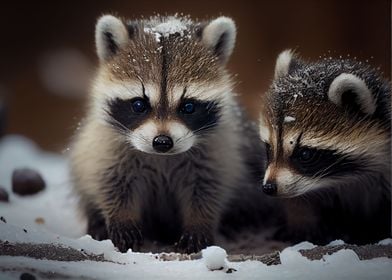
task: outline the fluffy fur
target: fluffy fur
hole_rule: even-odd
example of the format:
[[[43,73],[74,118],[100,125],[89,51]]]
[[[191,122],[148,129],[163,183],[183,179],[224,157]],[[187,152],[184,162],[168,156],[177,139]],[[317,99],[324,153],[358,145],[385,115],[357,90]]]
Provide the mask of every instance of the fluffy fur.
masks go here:
[[[255,128],[243,127],[241,113],[232,93],[232,80],[225,68],[225,64],[233,49],[235,38],[235,26],[232,20],[224,17],[207,22],[194,22],[186,17],[155,17],[148,19],[125,22],[111,16],[104,16],[98,21],[96,30],[97,48],[100,64],[91,92],[87,116],[73,143],[71,151],[71,165],[76,191],[79,195],[81,210],[88,218],[88,233],[98,239],[109,237],[120,250],[138,249],[144,237],[165,242],[177,242],[177,249],[187,252],[195,252],[212,243],[223,212],[238,187],[250,185],[250,172],[246,167],[247,161],[243,152],[250,144],[240,136]],[[165,151],[157,150],[153,144],[159,134],[172,139],[172,147]],[[135,112],[134,105],[138,111],[142,105],[143,112]],[[127,38],[123,37],[127,29]]]
[[[294,241],[308,240],[320,243],[325,243],[339,238],[348,242],[363,243],[373,242],[390,236],[391,222],[391,206],[390,193],[391,189],[390,172],[391,165],[390,86],[373,68],[361,62],[344,59],[327,59],[314,63],[304,62],[290,51],[285,51],[278,58],[275,71],[275,78],[264,98],[260,129],[261,138],[266,142],[269,150],[269,162],[263,182],[263,189],[270,194],[281,197],[288,197],[285,201],[288,215],[287,226],[280,231],[279,236]]]

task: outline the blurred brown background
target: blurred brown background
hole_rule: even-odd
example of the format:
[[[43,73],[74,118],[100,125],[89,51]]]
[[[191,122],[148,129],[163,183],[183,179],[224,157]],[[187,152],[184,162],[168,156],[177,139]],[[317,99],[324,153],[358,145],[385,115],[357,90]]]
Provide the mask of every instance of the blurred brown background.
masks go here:
[[[33,139],[43,148],[60,151],[65,148],[79,120],[83,114],[83,106],[89,80],[96,64],[94,37],[94,26],[97,18],[104,13],[113,13],[128,18],[137,18],[142,15],[147,16],[157,12],[162,14],[180,12],[199,18],[205,18],[225,15],[233,17],[239,27],[236,48],[229,65],[231,71],[238,74],[237,78],[238,82],[237,90],[241,95],[241,100],[247,107],[252,117],[257,118],[259,96],[266,90],[272,77],[275,58],[280,51],[286,48],[295,48],[306,59],[316,59],[324,55],[337,57],[349,55],[369,62],[383,71],[385,77],[390,77],[391,51],[391,14],[390,0],[364,1],[325,0],[321,1],[308,0],[286,1],[210,1],[203,0],[193,1],[111,1],[55,1],[47,2],[32,1],[22,4],[17,1],[4,3],[0,13],[1,38],[0,67],[0,95],[6,102],[8,110],[6,132],[22,134]]]

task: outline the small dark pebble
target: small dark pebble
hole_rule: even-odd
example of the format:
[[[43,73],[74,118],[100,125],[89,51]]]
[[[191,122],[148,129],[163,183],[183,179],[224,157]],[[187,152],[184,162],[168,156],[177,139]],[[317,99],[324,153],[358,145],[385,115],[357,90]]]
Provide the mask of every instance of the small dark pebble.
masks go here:
[[[27,233],[27,230],[25,229],[22,230],[26,233]]]
[[[20,275],[20,280],[35,280],[36,278],[35,276],[29,273],[24,273]]]
[[[1,221],[5,223],[7,223],[6,219],[2,216],[0,217],[0,221]]]
[[[232,273],[238,270],[235,269],[233,268],[228,268],[226,272],[227,273]]]
[[[35,194],[44,189],[46,184],[41,175],[36,171],[32,169],[26,168],[19,169],[14,169],[12,176],[12,189],[14,193],[21,195],[30,195]]]
[[[0,186],[0,202],[9,202],[9,195],[7,191],[6,191],[4,187]]]

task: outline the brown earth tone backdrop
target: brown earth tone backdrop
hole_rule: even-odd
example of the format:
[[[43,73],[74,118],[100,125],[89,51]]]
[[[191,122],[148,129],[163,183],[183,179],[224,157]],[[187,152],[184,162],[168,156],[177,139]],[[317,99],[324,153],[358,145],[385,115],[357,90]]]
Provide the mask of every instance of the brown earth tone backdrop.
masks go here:
[[[349,55],[369,62],[383,72],[385,77],[390,77],[391,53],[391,13],[390,0],[364,1],[346,0],[250,1],[209,1],[205,0],[191,1],[113,1],[31,1],[24,3],[20,1],[8,1],[3,3],[0,13],[0,23],[2,27],[0,61],[0,99],[5,100],[8,110],[6,132],[22,134],[33,139],[43,148],[58,151],[65,149],[84,110],[84,98],[88,89],[87,85],[97,61],[95,54],[94,37],[94,26],[97,18],[104,13],[113,13],[126,18],[137,18],[143,15],[183,13],[202,19],[222,15],[232,16],[239,27],[236,48],[229,65],[232,72],[237,73],[238,91],[241,100],[253,118],[257,118],[260,96],[267,89],[272,77],[275,59],[278,53],[286,48],[294,48],[305,58],[312,60],[324,55],[336,57]]]

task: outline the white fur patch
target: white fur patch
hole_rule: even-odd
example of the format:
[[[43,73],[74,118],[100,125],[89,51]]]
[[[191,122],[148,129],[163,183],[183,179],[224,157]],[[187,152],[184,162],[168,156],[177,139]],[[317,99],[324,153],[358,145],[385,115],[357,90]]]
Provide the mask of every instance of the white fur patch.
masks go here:
[[[131,99],[137,97],[143,97],[142,85],[138,82],[116,82],[102,81],[98,80],[94,87],[94,94],[96,98],[107,100],[118,98],[123,99]]]
[[[270,173],[270,167],[269,165],[267,169],[266,169],[263,181],[263,185],[265,185],[269,179]]]
[[[156,123],[152,121],[148,121],[133,131],[129,136],[128,140],[137,150],[148,153],[156,153],[152,147],[153,139],[160,134],[159,133]]]
[[[312,181],[309,183],[307,179],[303,176],[299,174],[294,173],[290,170],[286,168],[280,168],[276,174],[276,180],[278,191],[278,196],[289,197],[293,197],[298,196],[310,190],[313,186]]]
[[[274,76],[275,79],[277,79],[284,76],[288,74],[289,70],[289,68],[293,55],[293,51],[289,49],[280,53],[276,61]]]
[[[118,98],[123,100],[127,100],[132,99],[138,97],[143,99],[143,92],[141,83],[138,81],[121,81],[111,82],[106,79],[97,79],[96,83],[94,84],[93,93],[94,106],[100,113],[102,108],[105,109],[107,106],[107,101]],[[151,105],[153,106],[158,103],[160,98],[159,94],[159,90],[156,85],[152,84],[145,84],[145,93],[149,100]]]
[[[105,15],[98,19],[96,26],[95,37],[96,43],[96,47],[98,56],[101,60],[105,60],[110,56],[111,52],[108,48],[107,39],[107,33],[110,33],[114,42],[120,47],[124,45],[128,40],[128,34],[127,30],[125,26],[121,20],[111,15]]]
[[[221,57],[224,62],[226,62],[230,56],[233,50],[235,42],[236,36],[236,27],[234,22],[231,18],[225,17],[220,17],[210,22],[204,29],[202,35],[202,39],[205,45],[210,48],[214,49],[223,35],[225,35],[224,41],[222,47],[223,52]]]
[[[342,98],[342,94],[350,90],[357,94],[357,99],[362,110],[364,112],[371,115],[375,112],[376,108],[376,104],[371,92],[368,88],[364,81],[358,77],[354,75],[346,73],[343,73],[336,77],[330,86],[328,93],[329,99],[334,103],[341,106]]]
[[[294,182],[294,175],[289,169],[285,168],[281,168],[277,171],[276,176],[276,182],[278,186],[279,189],[282,188],[284,189],[286,185],[289,185]]]
[[[259,131],[260,137],[263,142],[270,143],[270,139],[271,135],[269,127],[266,123],[266,122],[263,116],[261,116],[259,122]]]
[[[217,101],[221,100],[222,101],[226,99],[231,97],[231,83],[227,82],[226,84],[220,83],[191,83],[186,86],[186,92],[183,98],[193,98],[202,101]],[[184,86],[175,86],[169,94],[168,99],[169,97],[169,103],[173,105],[177,105],[183,95],[184,91]]]
[[[174,145],[172,151],[169,151],[169,153],[179,153],[184,152],[188,150],[194,145],[195,141],[195,137],[192,131],[182,124],[181,123],[173,121],[165,125],[167,128],[170,136],[173,140]]]

